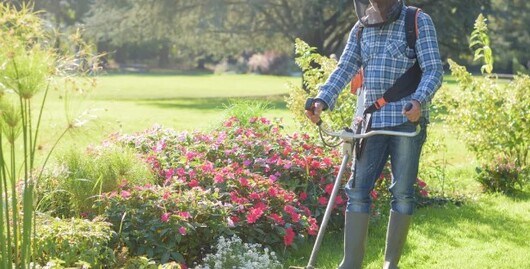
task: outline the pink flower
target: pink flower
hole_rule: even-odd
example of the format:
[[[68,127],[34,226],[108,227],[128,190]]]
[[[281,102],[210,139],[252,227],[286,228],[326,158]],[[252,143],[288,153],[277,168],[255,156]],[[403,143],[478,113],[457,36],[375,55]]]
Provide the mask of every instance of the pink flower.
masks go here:
[[[270,177],[269,177],[272,182],[278,181],[277,180],[278,178],[274,175],[270,175]]]
[[[244,187],[248,187],[249,185],[249,183],[247,179],[243,178],[241,178],[240,181],[241,186]]]
[[[165,200],[167,200],[170,196],[170,192],[166,191],[167,192],[164,192],[162,199]]]
[[[175,169],[168,169],[170,170],[166,170],[164,173],[164,177],[167,181],[167,179],[171,179],[173,176],[174,174],[175,176]]]
[[[186,219],[187,219],[191,218],[191,214],[189,212],[185,211],[186,212],[180,212],[179,215],[180,216]]]
[[[293,223],[298,223],[300,220],[300,214],[296,213],[292,214],[291,213],[291,218]]]
[[[260,196],[259,194],[254,192],[255,193],[251,193],[249,196],[250,199],[258,200],[262,198]]]
[[[216,176],[215,174],[214,181],[215,183],[219,184],[224,182],[225,181],[223,177],[221,175],[217,174]]]
[[[162,222],[167,222],[169,221],[170,213],[165,212],[167,213],[162,214],[160,219],[161,219]]]
[[[187,229],[184,227],[180,227],[179,229],[179,233],[184,236],[185,235],[187,234]]]
[[[292,228],[290,227],[285,230],[284,243],[287,246],[293,245],[292,244],[294,240],[295,234]]]
[[[324,206],[327,205],[328,201],[328,198],[324,197],[319,197],[318,200],[319,204]]]
[[[248,160],[244,160],[243,163],[244,166],[250,166],[252,163],[252,161],[247,159]]]
[[[417,179],[418,186],[422,188],[426,187],[427,184],[423,181],[419,179]]]
[[[275,188],[270,188],[268,192],[268,194],[272,197],[276,197],[278,194],[278,190]]]
[[[121,193],[121,197],[125,199],[129,198],[131,195],[131,193],[125,190],[122,190]]]
[[[308,232],[309,235],[313,235],[313,236],[317,235],[319,227],[318,226],[316,219],[311,217],[310,219],[309,217],[309,222],[310,226]]]

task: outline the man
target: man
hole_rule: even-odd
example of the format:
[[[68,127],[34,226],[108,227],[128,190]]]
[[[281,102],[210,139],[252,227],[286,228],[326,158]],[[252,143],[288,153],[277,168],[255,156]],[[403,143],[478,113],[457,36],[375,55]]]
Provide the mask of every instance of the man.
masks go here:
[[[419,84],[413,93],[397,101],[389,103],[371,114],[371,129],[375,130],[380,129],[407,132],[415,131],[415,124],[421,124],[422,130],[416,137],[374,136],[365,140],[362,153],[355,159],[352,169],[352,176],[345,187],[348,200],[345,216],[344,257],[339,269],[361,268],[365,247],[371,202],[370,194],[389,157],[391,162],[392,180],[389,190],[392,196],[391,208],[386,241],[384,268],[397,268],[408,231],[415,204],[414,184],[416,180],[421,149],[426,137],[426,127],[429,117],[428,109],[430,101],[442,82],[443,70],[440,58],[435,28],[431,19],[428,15],[420,11],[415,19],[417,33],[414,48],[409,48],[405,32],[405,16],[407,8],[401,0],[354,0],[356,12],[359,20],[352,30],[348,42],[336,68],[327,81],[320,89],[311,109],[305,113],[312,122],[317,123],[323,110],[333,109],[339,94],[362,66],[364,70],[364,80],[362,90],[364,100],[364,109],[373,104],[417,61],[421,70],[418,75]],[[403,109],[409,102],[413,107],[409,110]]]

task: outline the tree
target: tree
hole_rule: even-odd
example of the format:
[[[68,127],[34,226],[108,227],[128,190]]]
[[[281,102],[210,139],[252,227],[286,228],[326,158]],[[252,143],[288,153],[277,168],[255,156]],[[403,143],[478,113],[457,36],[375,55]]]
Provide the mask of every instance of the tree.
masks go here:
[[[530,47],[530,31],[528,27],[530,24],[530,18],[528,15],[530,11],[530,2],[521,0],[506,1],[494,0],[488,18],[490,22],[489,24],[492,31],[492,44],[496,57],[496,71],[514,73],[521,71],[528,72],[528,70],[521,70],[530,68],[530,56],[527,51],[527,48]],[[526,68],[521,68],[523,66]]]

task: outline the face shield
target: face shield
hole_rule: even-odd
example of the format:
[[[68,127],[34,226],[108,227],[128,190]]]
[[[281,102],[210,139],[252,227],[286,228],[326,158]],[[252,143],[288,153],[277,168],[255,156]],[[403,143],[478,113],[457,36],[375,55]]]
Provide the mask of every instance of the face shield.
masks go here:
[[[367,27],[371,27],[380,26],[395,21],[400,15],[403,4],[403,0],[354,0],[355,10],[359,19],[363,26]]]

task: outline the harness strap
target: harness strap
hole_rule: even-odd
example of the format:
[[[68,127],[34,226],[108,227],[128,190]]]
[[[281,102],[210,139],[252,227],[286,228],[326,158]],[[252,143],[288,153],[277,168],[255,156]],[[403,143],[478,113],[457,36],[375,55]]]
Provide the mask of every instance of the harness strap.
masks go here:
[[[421,81],[422,71],[417,59],[413,66],[406,71],[402,76],[400,76],[390,88],[386,90],[382,97],[375,102],[364,111],[365,115],[376,111],[380,109],[388,103],[398,101],[403,98],[414,93],[419,85],[420,81]],[[419,32],[417,20],[418,18],[420,9],[416,7],[407,7],[405,17],[405,31],[407,44],[409,48],[415,50],[415,46]]]

